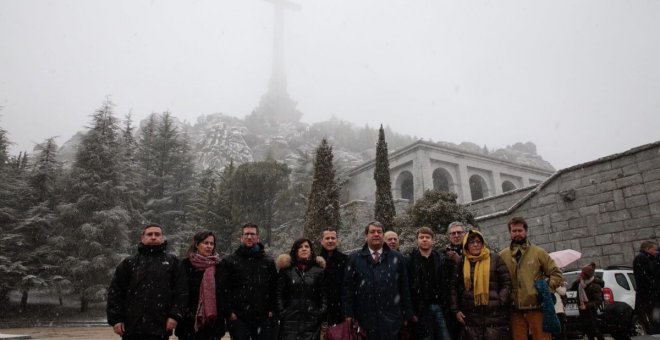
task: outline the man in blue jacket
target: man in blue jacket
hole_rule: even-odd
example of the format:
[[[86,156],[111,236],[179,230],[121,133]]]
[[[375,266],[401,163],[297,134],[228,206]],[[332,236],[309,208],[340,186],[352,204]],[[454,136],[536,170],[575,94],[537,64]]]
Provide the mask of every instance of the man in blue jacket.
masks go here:
[[[347,321],[357,320],[360,327],[366,331],[368,339],[373,340],[397,338],[403,324],[413,316],[412,312],[407,273],[403,256],[398,252],[390,250],[383,240],[384,226],[380,223],[375,221],[368,224],[365,229],[366,243],[360,252],[352,253],[349,257],[343,283],[342,300],[343,315]]]

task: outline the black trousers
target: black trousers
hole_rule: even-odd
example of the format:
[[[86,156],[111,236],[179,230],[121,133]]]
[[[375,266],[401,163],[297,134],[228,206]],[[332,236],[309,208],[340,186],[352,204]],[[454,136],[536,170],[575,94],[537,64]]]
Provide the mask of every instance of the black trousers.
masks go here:
[[[581,320],[582,322],[583,328],[589,340],[594,340],[592,339],[597,338],[600,340],[604,340],[604,337],[602,333],[599,328],[596,311],[595,309],[588,309],[579,311]]]
[[[239,319],[235,321],[228,321],[228,328],[232,340],[273,340],[277,338],[277,327],[275,319],[270,319],[259,322],[245,321]]]

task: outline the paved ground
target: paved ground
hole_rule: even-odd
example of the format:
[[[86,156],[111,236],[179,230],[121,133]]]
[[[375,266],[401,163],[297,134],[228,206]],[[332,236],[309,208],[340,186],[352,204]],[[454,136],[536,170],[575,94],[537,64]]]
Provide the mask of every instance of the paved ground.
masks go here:
[[[120,339],[117,335],[113,333],[112,328],[108,326],[109,327],[49,327],[27,328],[0,329],[0,339],[6,339],[2,336],[6,334],[23,335],[29,335],[33,339],[41,339],[64,340],[72,339],[99,340],[116,340]],[[170,339],[172,340],[177,339],[173,335]],[[230,339],[226,335],[223,339]]]

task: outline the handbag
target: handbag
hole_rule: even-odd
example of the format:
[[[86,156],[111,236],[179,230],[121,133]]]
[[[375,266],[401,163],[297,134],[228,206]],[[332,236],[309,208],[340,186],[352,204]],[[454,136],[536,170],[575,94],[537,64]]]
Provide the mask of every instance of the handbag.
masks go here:
[[[326,333],[325,340],[366,340],[367,338],[366,334],[364,329],[360,328],[356,320],[350,322],[345,320],[338,324],[332,326],[328,328]]]

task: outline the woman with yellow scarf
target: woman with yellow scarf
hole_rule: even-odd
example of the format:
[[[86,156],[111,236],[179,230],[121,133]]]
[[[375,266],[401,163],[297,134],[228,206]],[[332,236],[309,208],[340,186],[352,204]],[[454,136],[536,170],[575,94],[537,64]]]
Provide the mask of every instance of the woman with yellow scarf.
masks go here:
[[[461,334],[461,339],[492,339],[503,340],[510,339],[510,319],[509,314],[511,283],[510,277],[507,267],[499,256],[486,247],[483,236],[479,231],[471,230],[463,237],[463,258],[456,271],[450,286],[451,293],[450,298],[451,310],[462,327]]]

